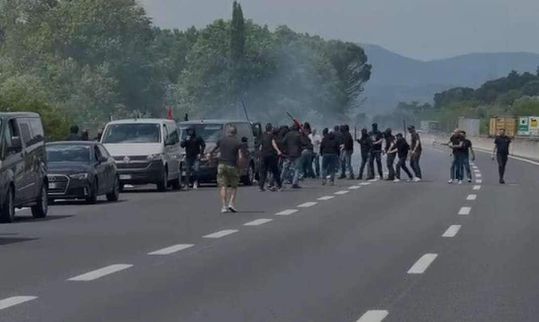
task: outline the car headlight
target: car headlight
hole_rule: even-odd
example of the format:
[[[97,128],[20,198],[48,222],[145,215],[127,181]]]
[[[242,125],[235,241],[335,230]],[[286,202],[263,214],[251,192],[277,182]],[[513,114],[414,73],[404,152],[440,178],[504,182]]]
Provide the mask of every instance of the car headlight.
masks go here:
[[[161,154],[151,154],[147,156],[147,160],[150,161],[152,161],[161,160],[162,156]]]
[[[69,176],[70,178],[80,180],[84,180],[88,178],[88,173],[76,173],[78,174],[73,174]]]

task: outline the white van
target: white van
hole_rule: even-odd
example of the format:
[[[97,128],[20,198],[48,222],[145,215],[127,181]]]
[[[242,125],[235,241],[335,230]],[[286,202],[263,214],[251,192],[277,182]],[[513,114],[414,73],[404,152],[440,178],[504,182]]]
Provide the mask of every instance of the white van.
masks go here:
[[[178,129],[176,124],[173,120],[161,119],[130,119],[115,121],[108,123],[105,128],[101,138],[101,142],[116,161],[120,182],[122,190],[125,184],[156,184],[159,191],[165,191],[170,185],[174,189],[179,189],[181,181],[180,163],[181,151]]]

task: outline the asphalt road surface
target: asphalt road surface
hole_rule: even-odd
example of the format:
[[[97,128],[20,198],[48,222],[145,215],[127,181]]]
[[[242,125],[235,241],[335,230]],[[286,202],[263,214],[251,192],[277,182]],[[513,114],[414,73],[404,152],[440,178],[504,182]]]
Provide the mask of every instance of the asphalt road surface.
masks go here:
[[[222,215],[215,187],[205,187],[196,191],[159,193],[148,191],[125,192],[118,203],[99,202],[95,205],[68,203],[51,206],[49,218],[34,221],[26,210],[20,211],[17,223],[0,225],[0,321],[289,321],[294,322],[311,321],[539,321],[539,261],[536,257],[539,243],[539,166],[516,160],[509,160],[506,185],[498,185],[496,164],[486,154],[478,153],[474,183],[458,185],[448,185],[450,156],[446,150],[428,148],[424,153],[422,162],[425,180],[419,183],[400,183],[339,180],[335,187],[323,187],[316,181],[304,182],[304,189],[261,193],[254,187],[240,188],[238,214]]]

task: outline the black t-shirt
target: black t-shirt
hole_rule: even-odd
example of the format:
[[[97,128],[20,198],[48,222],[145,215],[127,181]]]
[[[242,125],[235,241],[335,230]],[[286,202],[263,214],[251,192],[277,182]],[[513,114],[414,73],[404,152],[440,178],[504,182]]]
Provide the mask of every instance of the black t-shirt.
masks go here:
[[[450,143],[451,143],[453,147],[452,146],[453,155],[458,154],[463,152],[463,147],[462,149],[461,143],[463,143],[463,140],[461,136],[456,135],[452,135],[450,138]]]
[[[413,132],[415,133],[411,133],[411,149],[414,150],[415,148],[416,152],[416,153],[420,153],[422,150],[422,148],[419,135],[417,132]],[[417,144],[417,149],[416,147]]]
[[[462,151],[465,155],[469,155],[469,151],[471,147],[472,149],[472,143],[469,139],[465,139],[464,138],[462,147]]]
[[[369,152],[371,148],[371,143],[372,143],[369,136],[367,136],[359,139],[358,142],[359,143],[361,148],[361,152],[363,155]]]
[[[292,158],[296,158],[300,156],[301,154],[301,134],[297,131],[291,130],[293,131],[288,132],[283,139],[283,147],[285,148],[287,156]]]
[[[236,167],[238,163],[238,155],[239,151],[242,147],[242,143],[235,137],[227,136],[217,141],[217,147],[219,148],[220,152],[219,162],[226,165]]]
[[[340,148],[340,143],[336,137],[335,135],[329,134],[322,139],[320,147],[320,153],[321,155],[328,154],[335,154],[335,155],[339,154]]]
[[[275,156],[277,153],[273,146],[274,135],[271,133],[265,133],[262,135],[261,142],[261,155],[262,157]]]
[[[398,157],[401,158],[406,158],[408,153],[410,149],[410,147],[409,145],[404,138],[400,138],[399,140],[398,138],[395,144],[395,145],[397,149]]]
[[[353,151],[354,149],[354,141],[352,136],[350,132],[344,132],[343,134],[343,138],[344,150],[347,151]]]
[[[384,138],[382,132],[378,131],[371,131],[369,134],[372,144],[371,146],[373,151],[382,151],[382,142],[381,142],[377,144],[374,143]]]
[[[395,141],[395,137],[392,135],[386,135],[385,140],[385,149],[384,149],[386,153],[388,152],[390,148],[392,143]]]
[[[509,154],[509,146],[511,142],[511,139],[507,136],[503,135],[505,136],[497,136],[494,143],[495,143],[497,150],[497,152],[498,154],[507,155]]]
[[[181,147],[185,148],[186,156],[188,158],[195,158],[201,153],[202,153],[205,148],[205,144],[204,140],[200,137],[198,136],[192,137],[190,136],[181,143]]]

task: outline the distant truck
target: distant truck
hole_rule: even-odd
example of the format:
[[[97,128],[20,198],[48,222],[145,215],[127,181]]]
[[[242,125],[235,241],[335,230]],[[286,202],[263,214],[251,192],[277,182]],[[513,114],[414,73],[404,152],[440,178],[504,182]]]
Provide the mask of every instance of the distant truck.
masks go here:
[[[493,137],[497,135],[500,129],[505,129],[506,135],[512,137],[516,136],[517,132],[517,118],[510,116],[504,116],[500,117],[491,117],[489,125],[489,137]]]

